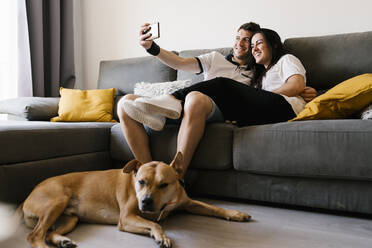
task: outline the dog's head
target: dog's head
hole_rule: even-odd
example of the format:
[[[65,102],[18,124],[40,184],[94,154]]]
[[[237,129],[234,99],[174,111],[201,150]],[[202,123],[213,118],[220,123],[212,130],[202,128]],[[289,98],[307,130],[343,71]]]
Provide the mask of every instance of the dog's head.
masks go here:
[[[124,166],[123,171],[125,173],[133,173],[136,193],[139,209],[144,212],[153,212],[153,213],[162,211],[166,206],[176,198],[180,188],[179,181],[182,170],[180,166],[184,157],[181,152],[178,152],[170,165],[162,162],[154,161],[143,164],[137,160],[133,160],[129,162]]]

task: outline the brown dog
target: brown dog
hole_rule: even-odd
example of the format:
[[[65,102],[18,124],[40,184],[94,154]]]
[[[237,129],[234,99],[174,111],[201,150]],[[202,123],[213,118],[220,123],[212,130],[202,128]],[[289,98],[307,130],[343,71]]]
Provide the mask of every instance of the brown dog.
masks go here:
[[[246,221],[250,219],[250,215],[234,210],[227,210],[190,199],[179,182],[180,162],[184,158],[179,151],[170,165],[155,161],[143,164],[136,160],[129,161],[122,170],[118,169],[102,171],[72,173],[51,178],[40,183],[31,193],[25,201],[18,209],[19,214],[23,210],[25,223],[29,227],[34,228],[27,238],[33,248],[47,248],[45,241],[64,248],[76,247],[75,243],[63,235],[73,230],[79,220],[92,223],[117,224],[120,231],[151,235],[161,247],[171,247],[171,241],[165,234],[161,226],[153,221],[165,218],[169,212],[175,209],[182,209],[195,214],[213,216],[236,221]]]

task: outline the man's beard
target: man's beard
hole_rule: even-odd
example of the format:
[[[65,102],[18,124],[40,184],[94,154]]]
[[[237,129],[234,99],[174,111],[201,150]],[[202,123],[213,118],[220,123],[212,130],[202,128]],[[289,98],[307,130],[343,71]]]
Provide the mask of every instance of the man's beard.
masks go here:
[[[250,59],[250,55],[251,54],[247,53],[243,55],[237,56],[234,51],[234,58],[244,61],[247,63]]]

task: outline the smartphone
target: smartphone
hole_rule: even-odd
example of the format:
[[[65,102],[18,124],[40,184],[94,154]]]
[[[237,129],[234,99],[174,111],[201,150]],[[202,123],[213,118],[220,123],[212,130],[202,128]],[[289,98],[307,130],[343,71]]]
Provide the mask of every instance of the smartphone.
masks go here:
[[[159,22],[155,22],[155,23],[150,24],[150,30],[144,33],[147,33],[148,32],[152,34],[151,37],[145,40],[152,40],[156,39],[160,37],[160,26]]]

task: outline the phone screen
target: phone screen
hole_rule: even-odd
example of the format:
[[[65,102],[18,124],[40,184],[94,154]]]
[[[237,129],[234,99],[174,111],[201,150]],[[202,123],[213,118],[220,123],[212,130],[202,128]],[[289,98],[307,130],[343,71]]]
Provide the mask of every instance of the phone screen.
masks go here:
[[[153,23],[149,26],[152,28],[148,31],[153,35],[146,40],[152,40],[156,39],[160,37],[160,27],[159,22],[155,22],[157,23]]]

